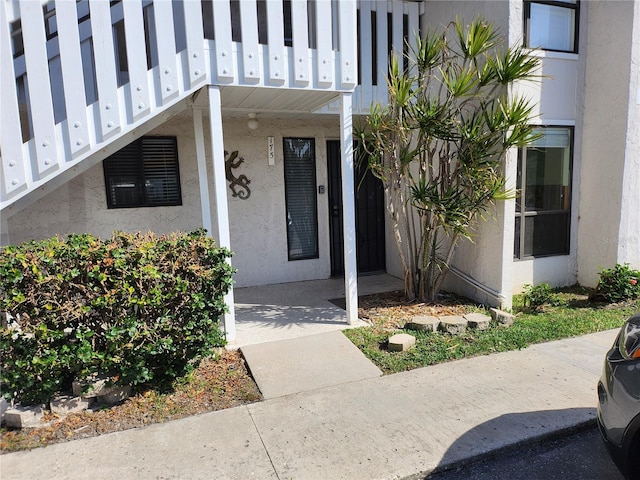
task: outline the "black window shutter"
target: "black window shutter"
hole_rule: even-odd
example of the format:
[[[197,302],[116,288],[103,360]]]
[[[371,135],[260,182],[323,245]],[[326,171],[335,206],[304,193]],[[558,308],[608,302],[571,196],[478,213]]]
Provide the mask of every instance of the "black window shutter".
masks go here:
[[[109,208],[120,208],[150,206],[174,206],[182,204],[181,196],[177,142],[175,137],[144,137],[135,141],[114,154],[103,162],[107,195],[107,204]]]
[[[178,168],[176,139],[171,137],[146,137],[141,140],[142,147],[145,202],[148,206],[169,205],[181,205],[181,194]]]

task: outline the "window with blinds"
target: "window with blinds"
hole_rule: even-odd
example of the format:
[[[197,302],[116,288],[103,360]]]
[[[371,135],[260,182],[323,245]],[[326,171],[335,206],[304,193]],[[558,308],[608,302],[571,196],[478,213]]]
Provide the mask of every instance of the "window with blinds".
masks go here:
[[[285,188],[287,224],[288,260],[297,260],[319,258],[318,239],[316,181],[315,150],[315,139],[301,138],[283,138]]]
[[[152,207],[157,206],[174,206],[182,204],[181,197],[178,156],[177,151],[177,142],[175,137],[142,137],[114,154],[103,162],[104,169],[108,208]]]

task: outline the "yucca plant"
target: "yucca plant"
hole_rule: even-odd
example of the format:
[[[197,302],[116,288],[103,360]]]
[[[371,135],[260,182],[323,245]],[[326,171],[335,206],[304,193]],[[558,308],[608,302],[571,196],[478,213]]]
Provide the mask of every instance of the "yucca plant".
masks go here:
[[[531,125],[533,104],[509,92],[513,82],[536,79],[539,62],[521,46],[502,48],[503,39],[491,23],[478,19],[465,26],[458,19],[440,33],[429,32],[408,49],[404,69],[398,56],[392,57],[387,80],[389,100],[387,105],[373,104],[365,125],[355,131],[359,140],[360,158],[366,158],[371,171],[383,181],[389,213],[405,277],[405,294],[410,298],[432,301],[438,296],[459,238],[470,238],[475,220],[488,212],[494,200],[511,198],[515,193],[506,190],[503,163],[505,154],[510,148],[527,144],[535,137]]]

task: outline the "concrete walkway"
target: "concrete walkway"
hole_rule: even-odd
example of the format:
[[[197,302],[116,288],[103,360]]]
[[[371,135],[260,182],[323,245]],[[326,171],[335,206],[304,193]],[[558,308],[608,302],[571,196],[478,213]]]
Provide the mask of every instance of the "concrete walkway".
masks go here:
[[[567,430],[594,424],[597,398],[596,387],[605,353],[614,341],[616,330],[534,346],[527,349],[462,360],[387,376],[369,378],[277,397],[254,404],[129,431],[0,456],[1,479],[249,479],[376,479],[423,478],[432,470],[451,467],[523,442],[529,442]]]
[[[245,346],[241,350],[253,377],[265,399],[276,398],[295,393],[305,392],[323,388],[381,376],[382,372],[345,336],[339,330],[302,337]]]
[[[234,289],[236,321],[236,339],[229,344],[229,348],[238,348],[246,345],[293,338],[349,328],[345,310],[331,301],[345,298],[344,278],[329,279],[241,288]],[[404,285],[402,280],[387,274],[362,276],[358,278],[358,296],[403,289]],[[354,326],[362,326],[367,324],[359,320]]]

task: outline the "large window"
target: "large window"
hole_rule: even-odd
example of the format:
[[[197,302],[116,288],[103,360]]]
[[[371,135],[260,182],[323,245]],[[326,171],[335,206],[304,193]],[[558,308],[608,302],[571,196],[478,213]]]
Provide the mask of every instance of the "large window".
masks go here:
[[[296,260],[318,258],[318,234],[317,211],[315,148],[315,139],[297,138],[283,138],[286,209],[287,222],[288,256],[289,260]]]
[[[177,150],[177,143],[175,137],[142,137],[103,161],[108,208],[148,207],[182,205]]]
[[[578,0],[525,0],[525,43],[527,47],[556,51],[577,53],[578,18]]]
[[[572,128],[539,128],[540,137],[530,145],[520,150],[518,159],[517,186],[519,194],[516,200],[515,236],[515,258],[522,258],[569,254],[569,238],[571,191],[571,162]]]

